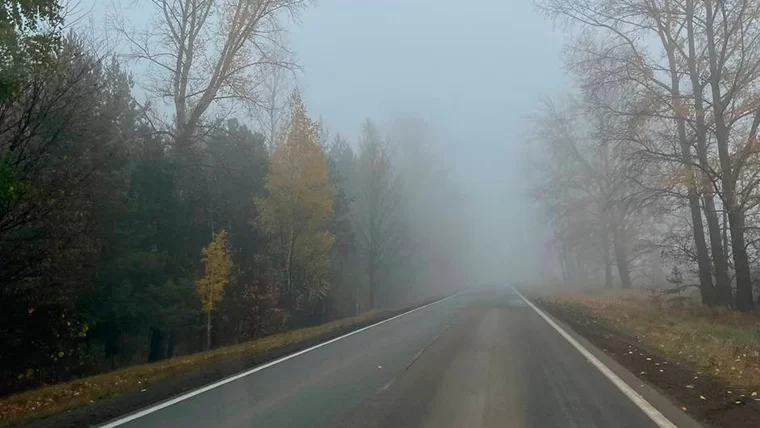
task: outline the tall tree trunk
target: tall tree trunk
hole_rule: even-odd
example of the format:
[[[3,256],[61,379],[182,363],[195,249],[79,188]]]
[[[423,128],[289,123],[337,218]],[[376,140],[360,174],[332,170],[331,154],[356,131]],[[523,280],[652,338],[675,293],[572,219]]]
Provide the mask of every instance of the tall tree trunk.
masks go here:
[[[715,291],[713,283],[711,262],[706,243],[696,176],[690,145],[686,134],[685,121],[683,115],[684,104],[680,92],[679,76],[673,47],[667,42],[665,34],[660,33],[667,53],[671,83],[671,101],[675,112],[678,137],[681,154],[681,160],[684,166],[686,177],[687,196],[691,216],[695,247],[697,255],[698,273],[700,284],[700,294],[703,303],[711,306],[715,300]]]
[[[744,234],[744,213],[739,210],[735,210],[738,212],[728,212],[729,225],[731,233],[731,239],[736,275],[736,287],[735,306],[738,310],[747,312],[753,310],[755,306],[748,259]]]
[[[609,225],[606,225],[604,229],[603,240],[602,239],[604,261],[605,267],[605,288],[609,289],[613,288],[612,267],[613,262],[610,249],[609,234]]]
[[[699,161],[702,186],[704,211],[710,239],[710,245],[715,275],[715,288],[714,301],[705,303],[712,303],[723,306],[731,306],[732,302],[731,286],[728,271],[728,265],[725,254],[725,247],[721,242],[721,230],[715,206],[713,185],[706,171],[710,168],[707,156],[707,145],[706,136],[708,131],[705,121],[705,114],[702,90],[703,89],[697,64],[697,59],[694,24],[694,0],[687,0],[686,9],[689,58],[687,60],[694,101],[696,138],[697,144],[697,156]]]
[[[174,355],[175,341],[175,334],[172,330],[168,333],[167,342],[167,348],[166,357],[171,359]]]
[[[613,218],[611,222],[613,239],[613,245],[618,272],[621,283],[623,289],[630,289],[632,286],[632,282],[630,274],[630,269],[628,251],[623,232],[622,227],[617,220]]]
[[[705,192],[703,196],[705,212],[705,217],[707,222],[715,274],[715,289],[714,304],[722,306],[732,306],[732,295],[730,279],[728,272],[728,265],[724,250],[725,247],[722,245],[721,228],[715,207],[714,196],[712,192]]]
[[[723,241],[723,248],[725,248],[727,252],[729,247],[728,230],[728,220],[727,213],[724,208],[722,212],[723,221],[722,225]]]
[[[715,16],[712,1],[705,1],[705,25],[710,76],[709,80],[712,93],[712,103],[715,132],[721,170],[721,181],[723,193],[723,205],[728,214],[736,282],[736,293],[735,308],[741,311],[751,311],[754,307],[754,302],[748,258],[745,246],[744,231],[744,214],[737,201],[734,177],[729,146],[729,131],[724,115],[726,106],[722,96],[721,79],[721,71],[718,65],[718,57],[714,32]]]
[[[148,361],[153,362],[158,361],[164,359],[164,355],[165,335],[163,331],[159,328],[151,327],[149,334],[149,350]]]

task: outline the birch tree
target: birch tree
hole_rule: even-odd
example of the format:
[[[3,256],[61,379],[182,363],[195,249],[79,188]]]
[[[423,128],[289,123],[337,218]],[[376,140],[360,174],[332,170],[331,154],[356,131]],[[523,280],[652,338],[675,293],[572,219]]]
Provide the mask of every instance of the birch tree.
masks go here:
[[[288,306],[297,310],[303,307],[306,301],[325,297],[329,288],[329,252],[335,237],[329,232],[329,224],[333,216],[333,204],[335,196],[335,189],[329,178],[327,159],[318,143],[319,128],[317,123],[308,117],[300,95],[295,91],[291,98],[290,121],[282,139],[275,147],[270,159],[270,171],[266,183],[267,196],[255,199],[258,212],[256,224],[272,240],[271,251],[278,261]]]
[[[231,274],[232,264],[227,238],[227,232],[223,230],[214,234],[211,243],[202,250],[202,260],[204,267],[204,275],[196,281],[196,291],[200,299],[202,312],[206,315],[206,346],[209,350],[211,346],[211,315],[224,296],[224,291],[229,283]]]

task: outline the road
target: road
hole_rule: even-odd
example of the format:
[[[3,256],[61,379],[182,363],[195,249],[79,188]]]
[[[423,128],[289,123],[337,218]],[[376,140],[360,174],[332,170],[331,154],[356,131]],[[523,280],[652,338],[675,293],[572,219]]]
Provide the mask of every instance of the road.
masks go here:
[[[130,420],[113,421],[108,427],[300,427],[504,427],[655,428],[659,426],[513,291],[506,289],[463,293],[304,353],[188,398]]]

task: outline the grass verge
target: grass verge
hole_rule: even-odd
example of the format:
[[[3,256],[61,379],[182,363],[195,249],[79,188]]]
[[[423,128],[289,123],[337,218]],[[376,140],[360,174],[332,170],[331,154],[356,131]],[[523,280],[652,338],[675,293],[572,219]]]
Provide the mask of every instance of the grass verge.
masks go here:
[[[584,313],[595,322],[619,334],[629,337],[675,361],[683,362],[713,376],[731,386],[750,392],[756,398],[760,392],[760,316],[721,309],[711,309],[703,307],[686,298],[666,298],[659,295],[640,291],[593,291],[560,292],[555,291],[542,293],[542,299],[548,303]]]
[[[155,383],[200,370],[228,360],[243,359],[330,333],[369,324],[387,317],[387,313],[375,311],[313,327],[290,331],[231,346],[216,349],[206,352],[177,357],[159,362],[129,367],[98,375],[64,383],[46,386],[0,399],[0,425],[4,426],[22,423],[60,413],[92,403],[103,399],[140,391]]]

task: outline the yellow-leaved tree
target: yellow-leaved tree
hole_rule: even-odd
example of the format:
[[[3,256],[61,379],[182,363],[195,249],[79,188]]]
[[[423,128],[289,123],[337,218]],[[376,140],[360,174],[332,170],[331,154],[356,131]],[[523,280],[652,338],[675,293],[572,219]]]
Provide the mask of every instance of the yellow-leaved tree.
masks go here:
[[[196,291],[200,299],[202,307],[202,311],[206,314],[207,330],[207,349],[211,348],[211,314],[218,303],[222,300],[225,288],[229,283],[232,266],[232,262],[228,246],[227,235],[226,231],[223,230],[214,234],[211,243],[201,251],[204,268],[204,275],[196,281]]]
[[[329,289],[329,251],[335,239],[327,228],[333,215],[333,201],[336,190],[329,180],[327,160],[319,143],[319,125],[308,117],[299,92],[294,92],[290,99],[290,121],[281,140],[276,144],[270,159],[270,170],[266,182],[267,196],[255,200],[258,214],[255,223],[271,241],[270,252],[283,286],[282,298],[287,299],[285,307],[301,309],[307,300],[324,297]]]

